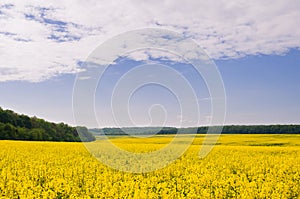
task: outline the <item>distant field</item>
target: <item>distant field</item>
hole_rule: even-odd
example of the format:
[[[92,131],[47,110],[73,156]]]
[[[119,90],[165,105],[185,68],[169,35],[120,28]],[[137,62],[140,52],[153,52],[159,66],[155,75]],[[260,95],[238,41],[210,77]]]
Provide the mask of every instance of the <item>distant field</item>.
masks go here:
[[[246,146],[300,146],[300,134],[297,135],[293,134],[226,134],[219,137],[217,145]],[[155,144],[159,143],[162,144],[166,144],[170,142],[174,137],[174,135],[158,135],[148,138],[135,138],[124,136],[110,136],[109,138],[113,140],[114,143],[125,143],[130,141],[131,144],[135,143],[146,144]],[[188,137],[192,137],[195,136],[194,145],[201,145],[205,137],[205,134],[197,135],[181,135],[183,140]]]
[[[0,141],[0,198],[48,198],[133,198],[300,198],[300,135],[221,135],[219,141],[210,154],[205,159],[199,159],[198,154],[205,135],[197,135],[191,147],[183,156],[167,167],[150,173],[136,174],[121,172],[110,168],[100,163],[87,151],[82,143],[42,142],[8,141]],[[163,147],[172,140],[172,136],[160,135],[150,138],[113,137],[112,142],[124,149],[137,152],[146,152],[156,150]],[[186,135],[181,137],[183,142],[191,135]],[[99,144],[103,141],[99,140],[95,144]]]

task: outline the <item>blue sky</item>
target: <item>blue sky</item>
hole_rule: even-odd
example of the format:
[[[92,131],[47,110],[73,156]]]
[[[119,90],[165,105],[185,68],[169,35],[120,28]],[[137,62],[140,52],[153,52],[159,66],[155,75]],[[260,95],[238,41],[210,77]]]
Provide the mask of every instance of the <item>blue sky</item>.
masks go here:
[[[300,109],[300,77],[299,79],[300,70],[299,66],[300,60],[300,51],[296,50],[292,50],[285,55],[270,55],[250,56],[238,59],[230,60],[217,60],[215,61],[222,75],[225,87],[227,98],[227,109],[226,124],[300,124],[300,119],[299,115]],[[1,106],[10,109],[33,116],[34,115],[53,121],[58,122],[62,121],[70,124],[74,124],[72,109],[72,96],[73,86],[76,76],[72,74],[55,77],[41,82],[33,83],[25,81],[12,81],[0,83],[1,99]],[[147,88],[139,94],[145,96],[147,100],[137,100],[137,103],[133,105],[133,116],[138,117],[140,113],[136,110],[145,110],[141,107],[147,108],[152,103],[159,103],[164,104],[163,100],[157,100],[157,95],[150,97],[154,92],[160,92],[161,88],[147,90]],[[97,95],[98,103],[96,103],[98,117],[103,117],[100,113],[106,112],[110,105],[105,103],[105,97],[112,90],[113,84],[109,84],[113,81],[110,74],[105,77],[107,83],[102,85],[105,89],[99,89]],[[209,96],[204,86],[199,89],[200,97],[204,98]],[[172,99],[168,93],[160,99]],[[203,101],[202,107],[209,106],[209,103]],[[174,101],[174,109],[177,110],[176,101]],[[118,67],[123,67],[125,63],[121,63]],[[138,63],[131,62],[132,66]],[[106,126],[112,126],[109,122]],[[150,119],[145,117],[147,122]]]
[[[299,1],[241,1],[237,3],[226,1],[207,2],[195,1],[182,2],[168,1],[160,1],[155,3],[144,1],[124,1],[121,6],[112,1],[93,2],[80,4],[76,2],[68,1],[36,2],[0,1],[0,106],[17,112],[39,117],[56,122],[64,122],[75,125],[72,110],[72,95],[76,74],[80,72],[84,62],[94,49],[109,38],[127,31],[142,28],[163,28],[174,31],[196,41],[216,64],[223,79],[227,98],[227,108],[225,124],[300,124],[300,87],[300,44],[299,13],[300,5]],[[201,124],[208,124],[211,109],[208,91],[201,76],[197,76],[188,64],[184,64],[172,57],[163,53],[131,53],[125,60],[119,60],[110,68],[96,92],[96,116],[102,120],[103,126],[114,126],[108,99],[115,84],[125,72],[134,67],[152,61],[175,68],[188,79],[196,93],[201,115]],[[152,105],[162,104],[168,113],[166,125],[175,126],[182,120],[176,99],[172,93],[156,85],[148,85],[136,92],[130,102],[132,118],[140,125],[147,125],[152,122],[148,112]],[[161,107],[157,106],[151,111],[158,112],[152,125],[158,125],[164,119]],[[170,9],[174,11],[172,15],[168,14]]]

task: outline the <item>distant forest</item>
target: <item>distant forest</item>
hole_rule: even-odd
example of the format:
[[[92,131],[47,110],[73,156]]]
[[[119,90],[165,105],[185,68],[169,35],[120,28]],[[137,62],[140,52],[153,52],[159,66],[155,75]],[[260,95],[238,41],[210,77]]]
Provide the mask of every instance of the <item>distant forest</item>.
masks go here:
[[[45,121],[36,117],[30,117],[25,115],[21,115],[14,112],[10,110],[3,110],[0,106],[0,140],[20,140],[43,141],[66,141],[71,142],[90,141],[94,141],[95,139],[94,135],[88,131],[87,127],[79,127],[75,128],[63,123],[58,124]],[[77,131],[80,131],[81,139],[79,135]]]
[[[92,129],[89,130],[95,135],[125,135],[129,134],[136,135],[143,135],[156,134],[160,135],[167,134],[176,134],[180,129],[180,134],[195,134],[197,131],[197,134],[206,134],[209,127],[199,127],[183,128],[179,129],[172,127],[162,127],[164,128],[158,127],[126,127],[124,128],[114,128]],[[221,134],[300,134],[300,125],[233,125],[229,126],[224,126]]]
[[[160,135],[169,134],[176,134],[179,129],[181,134],[206,134],[208,127],[195,127],[178,129],[173,127],[135,127],[117,128],[89,129],[85,127],[72,127],[66,124],[62,123],[57,124],[40,119],[36,117],[30,117],[22,114],[18,114],[10,110],[3,110],[0,106],[0,140],[21,140],[44,141],[66,141],[71,142],[90,141],[94,141],[96,136],[105,134],[108,135],[147,135],[156,134]],[[300,134],[300,125],[234,125],[230,126],[224,126],[223,129],[222,134]]]

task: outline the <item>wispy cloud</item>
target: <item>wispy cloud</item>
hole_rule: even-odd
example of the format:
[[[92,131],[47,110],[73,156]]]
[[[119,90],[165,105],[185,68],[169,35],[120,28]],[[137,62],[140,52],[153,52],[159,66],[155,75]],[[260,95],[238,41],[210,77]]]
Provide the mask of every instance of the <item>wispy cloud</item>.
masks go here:
[[[18,80],[41,81],[63,73],[76,73],[79,69],[78,61],[84,61],[93,49],[110,37],[129,30],[148,27],[159,27],[174,30],[194,39],[205,49],[209,56],[215,59],[229,59],[242,57],[247,55],[268,54],[285,54],[290,48],[300,48],[300,31],[299,27],[300,9],[300,2],[296,0],[235,1],[151,1],[100,1],[92,0],[83,2],[74,0],[34,1],[15,1],[1,0],[0,5],[0,68],[6,70],[0,73],[0,81]],[[130,56],[134,59],[144,59],[148,57],[160,57],[158,54],[140,53]]]

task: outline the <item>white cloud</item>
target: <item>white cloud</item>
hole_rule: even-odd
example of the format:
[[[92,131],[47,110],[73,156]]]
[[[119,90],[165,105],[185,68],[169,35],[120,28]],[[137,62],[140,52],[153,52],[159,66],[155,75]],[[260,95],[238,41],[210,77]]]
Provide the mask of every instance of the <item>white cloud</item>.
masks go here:
[[[195,0],[187,1],[175,1],[171,0],[157,1],[126,0],[122,1],[104,1],[92,0],[86,1],[72,0],[36,1],[32,0],[24,1],[15,1],[1,0],[0,5],[0,81],[17,80],[40,81],[62,73],[76,73],[79,67],[76,62],[85,60],[90,53],[100,44],[109,38],[120,33],[138,28],[153,27],[167,28],[184,34],[193,38],[205,49],[209,56],[215,59],[226,59],[237,58],[248,55],[265,54],[282,54],[293,48],[300,48],[300,31],[299,27],[300,9],[300,2],[296,0],[288,0],[284,1],[278,0],[228,1],[199,1]],[[147,58],[146,54],[138,53],[131,56],[137,60]],[[153,57],[160,56],[153,53]]]

